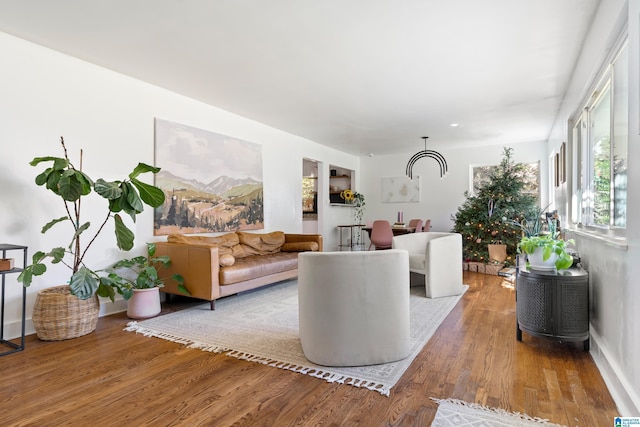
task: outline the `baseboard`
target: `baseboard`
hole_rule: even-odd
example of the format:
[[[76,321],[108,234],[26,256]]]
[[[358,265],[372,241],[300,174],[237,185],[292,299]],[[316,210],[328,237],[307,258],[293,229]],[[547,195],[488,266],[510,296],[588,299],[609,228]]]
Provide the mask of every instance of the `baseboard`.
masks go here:
[[[618,365],[605,348],[601,346],[602,341],[598,334],[594,333],[592,328],[591,335],[590,353],[606,384],[616,404],[620,416],[637,416],[640,412],[640,399],[635,394],[632,388],[623,375],[621,375],[622,371]]]

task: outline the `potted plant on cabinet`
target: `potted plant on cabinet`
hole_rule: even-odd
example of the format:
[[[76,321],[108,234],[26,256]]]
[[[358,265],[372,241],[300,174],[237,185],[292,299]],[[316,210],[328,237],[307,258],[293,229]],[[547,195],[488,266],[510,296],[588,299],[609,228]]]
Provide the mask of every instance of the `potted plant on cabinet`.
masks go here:
[[[96,328],[99,306],[97,295],[110,298],[113,302],[116,291],[108,278],[102,277],[84,263],[87,252],[110,220],[114,221],[116,245],[120,250],[129,251],[134,247],[134,234],[124,223],[120,213],[126,213],[134,222],[146,205],[156,208],[164,202],[165,196],[163,190],[138,180],[139,175],[149,172],[156,174],[160,169],[140,162],[127,177],[121,181],[92,180],[82,169],[82,149],[78,168],[70,161],[63,137],[60,140],[65,157],[36,157],[30,163],[33,167],[43,163],[49,163],[48,167],[36,177],[35,182],[60,198],[66,214],[47,223],[42,229],[42,234],[59,224],[69,225],[69,236],[64,246],[56,247],[47,252],[39,251],[33,255],[31,264],[25,267],[17,279],[25,286],[30,286],[34,276],[40,276],[47,271],[46,261],[56,264],[61,263],[71,270],[69,284],[38,292],[33,315],[34,326],[39,338],[47,340],[59,340],[77,337],[91,332]],[[91,222],[83,222],[81,215],[82,203],[94,203],[84,198],[93,192],[103,198],[105,203],[104,213],[92,235],[81,241],[90,232]]]
[[[117,290],[128,303],[127,316],[134,319],[146,319],[157,315],[161,312],[159,289],[164,286],[165,278],[159,276],[158,267],[168,267],[171,262],[169,256],[155,256],[157,246],[153,243],[147,243],[147,256],[139,256],[129,259],[120,260],[107,270],[108,274],[106,280],[112,288]],[[190,294],[184,285],[184,278],[178,274],[174,274],[170,278],[178,283],[178,287],[184,294]],[[117,272],[125,268],[125,273],[121,274]]]
[[[573,239],[565,240],[561,237],[555,218],[551,217],[547,217],[546,222],[547,226],[547,230],[544,229],[545,220],[540,219],[545,215],[543,210],[537,212],[536,217],[529,220],[523,220],[522,222],[506,221],[510,225],[519,227],[522,231],[523,235],[517,247],[519,253],[527,254],[528,266],[535,270],[562,270],[567,269],[573,265],[573,256],[568,252],[567,244],[574,244]]]

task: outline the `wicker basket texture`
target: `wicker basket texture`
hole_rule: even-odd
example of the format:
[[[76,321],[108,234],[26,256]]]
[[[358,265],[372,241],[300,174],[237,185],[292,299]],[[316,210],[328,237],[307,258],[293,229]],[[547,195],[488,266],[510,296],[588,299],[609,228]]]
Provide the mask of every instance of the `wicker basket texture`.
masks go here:
[[[45,289],[39,292],[36,298],[32,318],[38,338],[45,341],[59,341],[79,337],[93,332],[97,325],[99,310],[99,300],[96,295],[86,300],[82,300],[71,294],[68,284]]]

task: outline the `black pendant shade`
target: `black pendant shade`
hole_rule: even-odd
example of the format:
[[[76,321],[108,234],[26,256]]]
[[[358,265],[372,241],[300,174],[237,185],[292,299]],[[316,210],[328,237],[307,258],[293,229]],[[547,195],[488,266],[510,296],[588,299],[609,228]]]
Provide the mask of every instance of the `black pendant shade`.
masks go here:
[[[406,175],[411,179],[413,179],[413,175],[412,170],[415,163],[420,159],[424,157],[429,157],[435,159],[438,163],[440,167],[440,177],[443,178],[448,171],[447,163],[445,158],[439,152],[432,150],[426,150],[426,144],[427,136],[421,138],[423,138],[425,145],[425,149],[413,155],[408,162],[406,168]]]

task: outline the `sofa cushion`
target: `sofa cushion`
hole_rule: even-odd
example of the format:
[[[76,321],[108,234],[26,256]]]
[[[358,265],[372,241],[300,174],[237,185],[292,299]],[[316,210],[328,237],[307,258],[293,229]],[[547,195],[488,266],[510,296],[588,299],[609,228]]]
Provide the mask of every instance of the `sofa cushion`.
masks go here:
[[[293,252],[314,251],[319,251],[319,246],[317,242],[309,241],[307,242],[288,242],[283,244],[280,250],[283,252]]]
[[[281,247],[285,241],[285,233],[281,231],[277,231],[269,233],[251,233],[238,231],[236,233],[239,239],[239,242],[242,247],[244,252],[247,256],[252,255],[262,255],[273,254],[279,252]]]
[[[233,266],[224,267],[220,269],[219,276],[220,285],[228,285],[239,282],[254,279],[272,274],[298,269],[298,253],[292,252],[278,252],[278,253],[267,255],[251,255],[237,260]]]
[[[218,236],[189,235],[175,234],[170,234],[167,238],[167,242],[172,243],[200,245],[215,247],[219,248],[219,255],[231,254],[234,258],[240,258],[246,256],[242,247],[240,244],[238,236],[236,233],[228,233]]]

